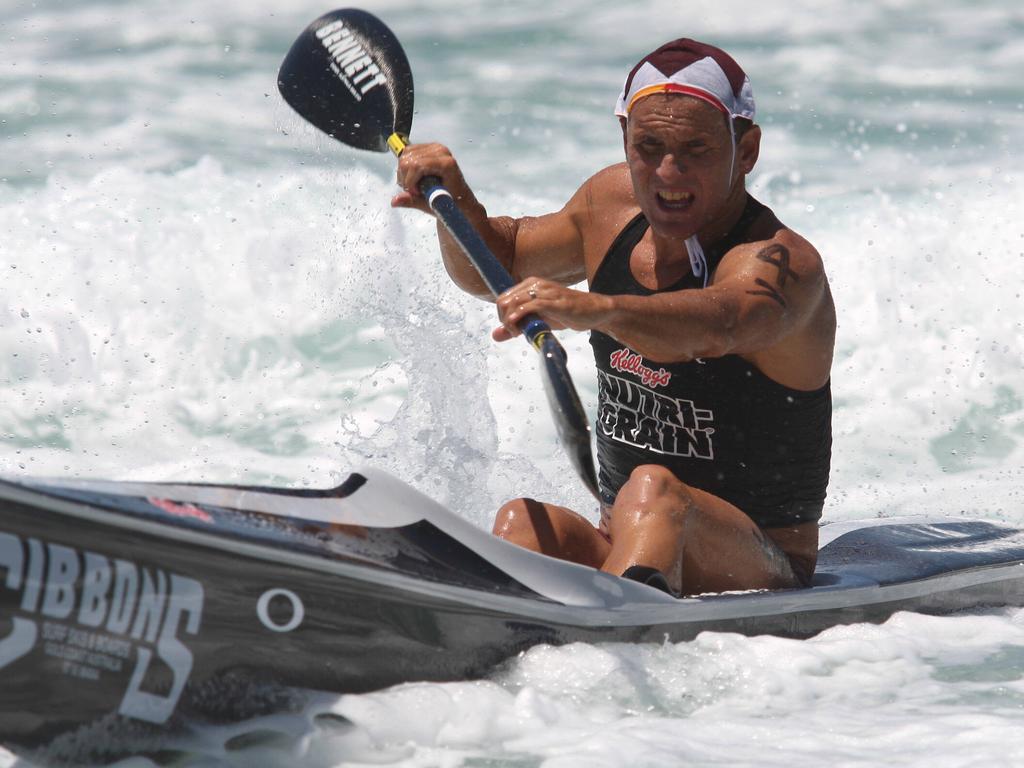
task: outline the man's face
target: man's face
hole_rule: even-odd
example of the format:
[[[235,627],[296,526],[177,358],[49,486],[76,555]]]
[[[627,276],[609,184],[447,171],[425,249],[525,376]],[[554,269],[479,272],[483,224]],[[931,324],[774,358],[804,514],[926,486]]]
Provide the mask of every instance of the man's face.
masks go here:
[[[731,179],[732,141],[725,116],[712,106],[696,98],[679,94],[655,94],[637,101],[629,116],[624,137],[626,155],[636,199],[656,235],[674,239],[686,239],[720,215],[737,174],[735,170]]]

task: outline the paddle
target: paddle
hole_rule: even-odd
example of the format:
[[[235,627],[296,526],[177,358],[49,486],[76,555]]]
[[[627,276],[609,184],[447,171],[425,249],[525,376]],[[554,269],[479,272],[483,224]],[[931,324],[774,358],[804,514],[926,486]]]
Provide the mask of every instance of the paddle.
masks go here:
[[[412,122],[414,96],[411,69],[401,45],[391,31],[374,15],[358,9],[342,9],[325,14],[309,25],[292,46],[279,70],[278,87],[286,102],[308,122],[344,144],[361,149],[401,154],[407,144]],[[559,438],[581,480],[598,499],[588,420],[568,371],[566,353],[545,322],[532,314],[523,320],[520,327],[526,339],[540,352],[542,376]],[[478,271],[495,297],[515,285],[514,281],[458,207],[454,199],[437,177],[424,177],[419,187],[433,211]]]

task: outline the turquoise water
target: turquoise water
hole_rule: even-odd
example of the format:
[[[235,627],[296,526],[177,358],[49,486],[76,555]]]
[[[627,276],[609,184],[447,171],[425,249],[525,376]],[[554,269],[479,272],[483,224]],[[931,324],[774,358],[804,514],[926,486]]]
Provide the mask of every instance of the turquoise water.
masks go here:
[[[0,473],[329,485],[364,464],[387,469],[481,525],[507,496],[528,494],[590,509],[557,445],[528,347],[490,343],[491,308],[459,294],[443,275],[428,218],[389,210],[394,160],[344,149],[305,126],[276,95],[276,67],[299,30],[329,7],[305,2],[8,2],[0,16]],[[391,2],[372,4],[405,44],[416,78],[415,139],[446,141],[491,212],[534,215],[558,207],[589,174],[621,157],[621,137],[611,109],[625,73],[638,57],[671,36],[692,35],[728,48],[751,75],[764,134],[762,155],[749,186],[823,253],[841,317],[834,375],[836,452],[826,520],[921,512],[992,517],[1024,525],[1021,277],[1024,273],[1020,146],[1024,140],[1024,11],[1010,0],[983,2],[699,2]],[[843,627],[806,642],[707,635],[692,643],[652,648],[537,649],[484,683],[412,687],[324,704],[358,726],[342,733],[321,716],[280,723],[288,747],[256,746],[256,762],[319,765],[619,765],[627,754],[637,765],[833,763],[966,765],[1019,762],[1024,689],[1020,611],[938,619],[902,615],[881,627]],[[566,335],[574,376],[591,411],[596,393],[585,338]]]

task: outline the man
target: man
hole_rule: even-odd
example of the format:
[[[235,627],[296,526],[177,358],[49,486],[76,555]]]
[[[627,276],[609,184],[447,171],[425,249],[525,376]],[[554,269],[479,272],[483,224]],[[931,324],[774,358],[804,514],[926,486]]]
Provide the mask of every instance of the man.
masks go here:
[[[499,259],[519,283],[496,300],[501,325],[492,336],[501,342],[518,335],[517,322],[534,312],[554,327],[590,331],[599,377],[598,453],[603,504],[598,528],[571,510],[529,499],[511,501],[498,512],[494,533],[525,547],[682,593],[807,586],[816,562],[817,530],[828,479],[831,443],[830,371],[836,326],[834,306],[820,256],[812,246],[746,193],[745,180],[758,158],[761,136],[749,81],[735,60],[719,48],[680,38],[645,56],[628,75],[616,109],[622,127],[626,161],[591,176],[559,212],[539,217],[490,217],[469,189],[451,153],[441,145],[411,145],[400,158],[395,206],[430,211],[416,187],[423,175],[439,175]],[[484,282],[448,235],[438,228],[443,260],[454,282],[474,295],[490,299]],[[568,288],[586,278],[590,292]]]

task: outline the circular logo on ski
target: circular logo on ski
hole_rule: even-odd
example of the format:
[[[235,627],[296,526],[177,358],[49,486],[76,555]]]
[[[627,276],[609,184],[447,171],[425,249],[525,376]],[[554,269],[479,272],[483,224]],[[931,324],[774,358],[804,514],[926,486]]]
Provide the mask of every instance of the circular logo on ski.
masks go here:
[[[290,590],[281,588],[269,589],[262,594],[257,603],[257,614],[262,624],[271,631],[284,633],[292,631],[300,625],[304,617],[304,607],[300,598]]]

